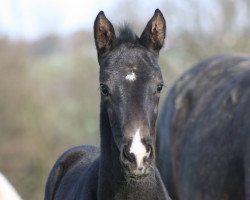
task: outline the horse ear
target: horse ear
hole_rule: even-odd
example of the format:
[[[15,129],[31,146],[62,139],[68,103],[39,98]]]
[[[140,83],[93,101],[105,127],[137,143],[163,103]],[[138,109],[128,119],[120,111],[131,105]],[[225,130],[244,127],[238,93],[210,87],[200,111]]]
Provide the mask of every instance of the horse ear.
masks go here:
[[[109,20],[106,17],[103,11],[100,11],[95,20],[94,25],[94,37],[97,51],[99,56],[108,51],[113,45],[115,38],[115,32],[113,26]]]
[[[156,9],[154,14],[153,16],[148,23],[142,34],[140,38],[140,43],[147,48],[158,52],[163,46],[166,33],[166,23],[163,15],[159,9]]]

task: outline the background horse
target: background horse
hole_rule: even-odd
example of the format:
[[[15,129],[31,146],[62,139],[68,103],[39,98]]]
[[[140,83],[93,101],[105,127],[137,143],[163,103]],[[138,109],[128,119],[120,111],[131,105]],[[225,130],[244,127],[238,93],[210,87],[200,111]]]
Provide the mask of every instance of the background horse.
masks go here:
[[[67,151],[58,159],[51,172],[47,181],[45,199],[48,200],[57,199],[61,200],[68,199],[82,199],[86,200],[91,199],[108,200],[115,199],[120,200],[124,199],[129,200],[135,199],[148,200],[165,200],[169,198],[155,164],[155,124],[160,93],[163,86],[163,82],[160,68],[158,64],[158,56],[164,42],[166,27],[164,18],[161,12],[157,9],[139,39],[127,26],[122,28],[118,37],[116,35],[112,24],[105,16],[102,11],[97,15],[94,25],[94,34],[100,68],[100,89],[101,93],[100,120],[101,144],[99,157],[99,151],[97,147],[87,146],[76,147]]]
[[[0,200],[22,200],[18,193],[16,191],[11,184],[1,172],[0,175]]]
[[[192,68],[177,80],[171,89],[163,107],[158,126],[158,159],[159,169],[168,190],[173,199],[184,200],[236,200],[250,199],[250,57],[237,55],[225,55],[207,59],[201,62]]]

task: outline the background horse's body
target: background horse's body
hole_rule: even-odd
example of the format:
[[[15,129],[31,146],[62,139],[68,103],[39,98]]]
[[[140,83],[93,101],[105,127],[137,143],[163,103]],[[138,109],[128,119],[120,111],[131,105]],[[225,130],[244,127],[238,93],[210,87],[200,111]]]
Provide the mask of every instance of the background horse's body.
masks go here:
[[[130,28],[126,27],[122,28],[118,37],[116,37],[112,24],[106,17],[102,11],[97,15],[94,26],[94,34],[100,68],[100,90],[101,94],[100,117],[100,132],[101,138],[100,153],[97,147],[85,146],[76,147],[65,152],[54,165],[47,182],[46,189],[45,200],[70,200],[74,199],[89,200],[132,200],[136,199],[145,200],[165,200],[170,199],[168,195],[155,164],[155,124],[160,93],[163,86],[161,72],[157,62],[160,48],[163,46],[165,35],[165,21],[161,12],[157,9],[154,15],[148,23],[140,38],[133,33]]]
[[[18,193],[16,191],[11,184],[1,172],[0,175],[0,200],[22,200]]]
[[[158,164],[163,180],[173,199],[184,200],[236,200],[250,199],[250,57],[235,55],[226,55],[207,59],[199,63],[179,78],[171,89],[163,107],[158,126]]]

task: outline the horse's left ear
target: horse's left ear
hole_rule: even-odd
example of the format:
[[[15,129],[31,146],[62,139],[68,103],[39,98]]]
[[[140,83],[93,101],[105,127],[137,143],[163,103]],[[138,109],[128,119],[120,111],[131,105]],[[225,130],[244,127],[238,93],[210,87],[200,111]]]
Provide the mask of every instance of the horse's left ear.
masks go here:
[[[151,50],[159,52],[159,51],[163,46],[166,33],[166,23],[163,15],[159,9],[156,9],[154,14],[153,16],[148,23],[141,36],[139,40],[142,45]]]

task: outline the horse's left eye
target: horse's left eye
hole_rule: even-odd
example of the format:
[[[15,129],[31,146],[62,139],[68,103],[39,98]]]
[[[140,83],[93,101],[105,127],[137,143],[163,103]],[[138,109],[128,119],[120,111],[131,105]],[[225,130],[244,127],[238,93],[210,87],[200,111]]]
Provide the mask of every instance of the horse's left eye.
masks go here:
[[[157,93],[160,93],[161,92],[164,85],[165,84],[161,83],[157,85]]]

